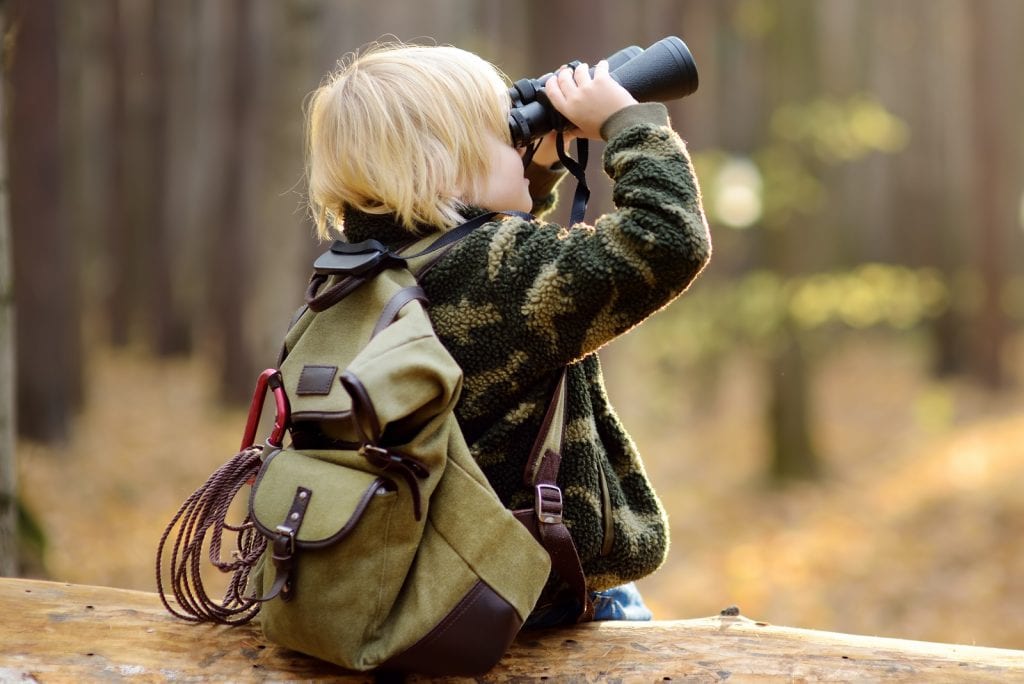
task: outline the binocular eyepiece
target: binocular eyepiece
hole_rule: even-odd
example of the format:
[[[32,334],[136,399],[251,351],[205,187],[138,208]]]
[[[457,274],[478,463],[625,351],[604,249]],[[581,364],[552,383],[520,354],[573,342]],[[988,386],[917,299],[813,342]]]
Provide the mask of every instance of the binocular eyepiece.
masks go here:
[[[658,41],[645,50],[635,46],[623,48],[607,58],[611,76],[640,102],[665,101],[682,98],[696,91],[698,84],[697,69],[690,51],[680,37],[670,36]],[[520,79],[508,90],[512,104],[509,119],[512,142],[515,147],[523,146],[564,124],[564,119],[550,103],[544,91],[544,83],[553,75],[549,73],[535,79]]]

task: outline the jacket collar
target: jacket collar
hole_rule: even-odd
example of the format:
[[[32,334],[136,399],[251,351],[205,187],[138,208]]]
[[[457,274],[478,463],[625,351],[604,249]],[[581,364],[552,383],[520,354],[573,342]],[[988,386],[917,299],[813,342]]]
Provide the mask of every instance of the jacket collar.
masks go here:
[[[423,225],[419,226],[420,230],[415,234],[401,225],[392,214],[370,214],[346,207],[343,220],[344,241],[355,243],[370,239],[377,240],[390,247],[400,245],[440,231],[436,227]],[[484,213],[485,210],[477,207],[467,206],[461,212],[463,218],[467,220]]]

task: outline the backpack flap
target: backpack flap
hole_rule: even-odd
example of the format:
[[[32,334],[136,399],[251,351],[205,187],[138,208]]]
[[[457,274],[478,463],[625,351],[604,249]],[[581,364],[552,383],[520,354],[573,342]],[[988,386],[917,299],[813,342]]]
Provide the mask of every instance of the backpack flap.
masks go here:
[[[366,311],[387,311],[387,305],[398,292],[416,285],[410,274],[402,269],[389,269],[378,275],[331,308],[315,314],[307,312],[312,318],[280,366],[284,387],[290,403],[290,418],[294,427],[312,424],[322,433],[334,439],[356,443],[381,440],[384,445],[403,445],[421,432],[430,433],[428,423],[453,406],[461,390],[462,374],[461,369],[433,333],[432,325],[421,303],[415,300],[407,301],[391,320],[382,321],[376,316],[367,316]],[[343,384],[342,375],[354,379],[367,401],[354,405],[350,393]],[[355,429],[355,418],[361,423],[376,423],[380,427],[378,434],[366,435]],[[428,459],[428,467],[444,465],[435,458]],[[355,416],[356,411],[371,411],[373,416]]]
[[[279,449],[267,455],[252,487],[249,503],[250,517],[258,531],[270,541],[275,576],[273,586],[263,588],[262,601],[277,597],[289,601],[293,590],[292,574],[299,553],[338,544],[353,536],[352,553],[359,553],[359,539],[372,539],[382,532],[380,506],[372,506],[380,497],[394,493],[396,487],[390,480],[360,468],[364,463],[359,455],[353,452],[327,451],[298,451]]]
[[[300,549],[321,547],[340,541],[352,530],[365,510],[372,495],[393,491],[395,487],[389,480],[374,473],[351,468],[338,469],[339,451],[296,451],[285,449],[274,451],[266,457],[251,491],[250,507],[254,524],[265,536],[272,537],[278,534],[278,527],[289,523],[295,525],[295,544]],[[307,501],[299,518],[288,520],[300,491],[306,492]],[[352,464],[358,464],[359,455],[353,452],[349,454]]]
[[[293,327],[297,334],[289,333],[290,341],[286,340],[286,355],[280,366],[284,387],[290,403],[292,421],[348,421],[352,402],[339,381],[340,371],[346,368],[371,339],[376,318],[365,313],[380,310],[386,300],[386,283],[397,275],[396,271],[388,270],[362,285],[334,306],[318,313],[307,309]]]
[[[356,357],[344,372],[348,381],[356,381],[362,388],[383,434],[383,440],[388,443],[405,443],[415,432],[430,432],[423,428],[435,417],[443,414],[453,407],[461,391],[462,371],[450,354],[433,334],[430,322],[420,302],[412,301],[402,310],[395,322],[383,329]]]

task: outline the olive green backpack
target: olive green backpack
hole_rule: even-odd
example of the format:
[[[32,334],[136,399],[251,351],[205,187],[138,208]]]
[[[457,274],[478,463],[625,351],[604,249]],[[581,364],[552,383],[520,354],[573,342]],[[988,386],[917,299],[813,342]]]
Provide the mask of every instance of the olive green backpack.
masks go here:
[[[453,412],[462,385],[462,371],[435,335],[415,276],[462,236],[494,215],[485,215],[440,237],[422,240],[397,255],[373,240],[355,245],[339,242],[317,260],[306,301],[287,334],[278,367],[261,374],[241,450],[185,502],[161,539],[157,554],[157,584],[166,609],[185,620],[241,624],[257,616],[268,640],[354,670],[385,669],[443,675],[470,675],[485,672],[502,657],[540,595],[555,557],[556,570],[574,586],[584,586],[576,552],[548,554],[570,537],[561,519],[561,494],[555,483],[565,397],[564,381],[556,389],[525,476],[538,494],[535,509],[513,513],[502,505],[469,451]],[[199,568],[205,540],[212,565],[233,576],[220,602],[207,596]],[[261,447],[253,443],[267,391],[273,394],[277,412],[272,434]],[[247,512],[240,526],[225,522],[230,503],[245,486],[250,486]],[[221,558],[223,531],[237,534],[231,560]],[[175,599],[166,596],[165,577]]]

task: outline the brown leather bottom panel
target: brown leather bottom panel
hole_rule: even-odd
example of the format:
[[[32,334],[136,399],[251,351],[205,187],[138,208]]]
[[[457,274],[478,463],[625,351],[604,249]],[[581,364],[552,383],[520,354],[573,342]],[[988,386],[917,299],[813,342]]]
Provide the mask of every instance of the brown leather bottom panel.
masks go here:
[[[483,674],[496,664],[506,652],[522,625],[522,621],[514,608],[482,581],[478,581],[452,611],[430,632],[410,648],[386,662],[380,669],[410,672],[432,675],[450,675],[467,676]]]

